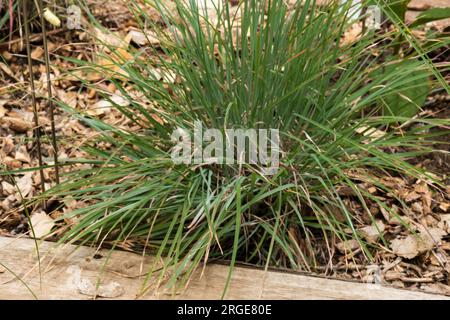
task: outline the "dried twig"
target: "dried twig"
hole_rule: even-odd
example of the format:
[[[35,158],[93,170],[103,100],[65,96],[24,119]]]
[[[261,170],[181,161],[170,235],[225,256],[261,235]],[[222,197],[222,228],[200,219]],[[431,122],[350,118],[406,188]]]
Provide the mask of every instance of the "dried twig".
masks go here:
[[[50,62],[48,46],[47,37],[47,33],[46,26],[43,14],[43,8],[44,8],[42,0],[37,0],[37,6],[40,18],[42,31],[42,36],[44,48],[44,56],[46,68],[47,83],[48,101],[51,125],[52,143],[54,158],[55,177],[57,185],[60,182],[59,177],[58,154],[58,149],[56,135],[54,113],[54,108],[51,82],[50,73]]]
[[[16,39],[12,39],[6,42],[0,43],[0,49],[2,49],[6,47],[11,47],[13,44],[20,43],[23,41],[22,37],[20,37]],[[30,35],[30,42],[33,42],[40,41],[44,38],[42,38],[42,34],[32,34],[34,35]],[[60,33],[64,31],[64,29],[55,29],[57,30],[52,30],[47,32],[47,35],[54,35]]]
[[[28,9],[29,1],[25,0],[21,0],[21,8],[23,15],[24,20],[25,40],[27,52],[28,65],[29,69],[29,79],[31,92],[32,104],[34,119],[34,134],[36,141],[37,150],[38,158],[40,169],[39,169],[41,181],[41,191],[44,192],[45,190],[42,154],[41,147],[41,134],[37,109],[36,94],[35,89],[33,69],[32,62],[31,54],[30,35],[30,23],[28,13]]]

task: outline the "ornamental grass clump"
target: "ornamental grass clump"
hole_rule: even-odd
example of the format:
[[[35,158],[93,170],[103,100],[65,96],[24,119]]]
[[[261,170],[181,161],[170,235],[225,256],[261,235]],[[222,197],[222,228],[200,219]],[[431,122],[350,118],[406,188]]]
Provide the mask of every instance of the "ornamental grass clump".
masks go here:
[[[111,103],[136,125],[133,131],[109,125],[99,119],[78,113],[61,104],[64,108],[101,133],[101,139],[113,147],[104,149],[93,144],[86,148],[94,160],[84,160],[91,168],[71,173],[62,184],[49,192],[47,196],[70,197],[90,204],[61,217],[77,223],[68,227],[61,240],[99,245],[107,243],[114,247],[132,243],[157,257],[143,288],[155,283],[150,276],[167,281],[168,285],[185,284],[197,266],[215,259],[230,260],[230,274],[236,261],[271,267],[310,270],[329,262],[333,256],[332,243],[355,240],[369,261],[376,244],[367,244],[357,229],[355,214],[338,191],[346,187],[374,222],[368,203],[375,203],[403,221],[378,198],[360,186],[361,182],[369,182],[385,192],[389,189],[382,181],[382,177],[398,175],[433,180],[426,172],[409,164],[407,160],[430,152],[433,137],[440,132],[428,130],[445,122],[437,119],[410,118],[384,113],[394,95],[403,90],[417,85],[417,79],[424,79],[423,72],[433,73],[422,59],[393,55],[394,49],[376,32],[370,29],[357,40],[347,44],[341,40],[355,18],[349,15],[350,3],[320,7],[313,1],[303,1],[290,8],[282,0],[262,1],[242,1],[237,8],[220,2],[176,1],[174,7],[166,7],[164,0],[129,4],[142,27],[151,25],[159,37],[160,46],[136,48],[131,61],[115,62],[121,71],[119,76],[111,78],[125,102],[110,98]],[[227,143],[227,130],[272,130],[279,133],[279,165],[270,172],[264,171],[266,163],[213,161],[195,161],[195,124],[223,135],[222,145]],[[174,162],[174,132],[186,132],[191,138],[186,145],[193,155]],[[159,12],[162,20],[154,24],[146,12],[150,5]],[[196,146],[205,147],[213,141],[207,139]],[[431,86],[440,86],[428,77]],[[386,244],[381,234],[380,243]]]

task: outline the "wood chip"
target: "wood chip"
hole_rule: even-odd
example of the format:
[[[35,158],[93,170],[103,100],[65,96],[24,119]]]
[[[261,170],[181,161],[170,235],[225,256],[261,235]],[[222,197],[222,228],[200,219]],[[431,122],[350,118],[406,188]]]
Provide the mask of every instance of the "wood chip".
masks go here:
[[[411,209],[415,212],[421,214],[425,213],[424,212],[424,209],[422,203],[418,202],[415,202],[411,204]]]
[[[6,115],[7,111],[7,110],[4,106],[4,104],[2,104],[2,100],[0,100],[0,118],[4,117]],[[5,99],[4,101],[6,101]]]
[[[449,211],[450,207],[450,203],[440,203],[439,207],[443,212],[447,213]]]
[[[44,54],[44,49],[40,46],[37,47],[33,50],[31,54],[31,58],[35,60],[38,60],[42,58]]]
[[[407,202],[411,202],[417,200],[421,198],[421,195],[415,192],[411,192],[406,195],[405,200]]]

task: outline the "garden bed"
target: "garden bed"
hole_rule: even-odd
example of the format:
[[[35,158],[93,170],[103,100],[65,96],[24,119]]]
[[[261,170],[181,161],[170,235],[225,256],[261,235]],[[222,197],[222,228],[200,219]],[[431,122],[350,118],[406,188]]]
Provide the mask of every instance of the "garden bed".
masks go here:
[[[389,208],[396,210],[424,234],[431,228],[442,236],[427,238],[426,250],[418,251],[417,247],[410,252],[401,251],[402,247],[416,244],[405,227],[396,222],[378,203],[368,201],[370,211],[382,224],[388,244],[397,243],[396,250],[383,244],[372,250],[374,256],[371,264],[354,241],[340,241],[334,238],[329,244],[317,234],[313,234],[315,243],[308,253],[322,258],[309,270],[325,278],[274,272],[265,273],[236,267],[228,298],[255,298],[255,292],[261,292],[262,298],[337,299],[411,298],[424,299],[438,297],[417,292],[382,288],[375,285],[324,279],[331,278],[369,282],[374,282],[374,272],[379,272],[382,284],[450,295],[449,271],[450,267],[449,253],[450,249],[449,234],[450,190],[448,154],[437,153],[409,160],[418,168],[426,168],[446,186],[438,191],[428,187],[428,182],[389,174],[382,176],[383,182],[397,192],[392,194],[375,186],[368,178],[372,172],[354,172],[349,176],[360,189],[367,190]],[[54,77],[55,94],[60,101],[108,124],[131,131],[139,130],[138,126],[104,100],[105,93],[121,102],[116,84],[123,79],[111,79],[111,73],[122,71],[110,63],[103,63],[106,73],[82,73],[64,58],[78,59],[93,62],[100,45],[89,35],[93,30],[71,32],[58,29],[49,31]],[[2,238],[0,242],[0,261],[28,283],[40,298],[92,298],[92,294],[81,294],[79,284],[70,286],[71,281],[81,272],[93,282],[109,252],[83,247],[64,262],[47,265],[43,261],[43,291],[39,293],[33,240]],[[28,97],[24,94],[26,87],[23,81],[22,67],[26,64],[19,40],[14,38],[10,49],[6,43],[0,45],[0,51],[7,63],[1,65],[3,73],[0,103],[0,113],[8,118],[0,129],[2,140],[2,161],[12,170],[32,168],[37,165],[36,148],[31,142],[33,125]],[[62,110],[57,110],[56,121],[60,147],[60,158],[64,163],[88,155],[78,147],[86,145],[98,136],[98,132]],[[22,206],[22,201],[9,176],[0,176],[0,235],[22,237],[30,234],[27,215]],[[113,33],[123,38],[136,31],[137,25],[120,1],[105,8],[102,1],[91,1],[94,15]],[[218,265],[208,265],[204,277],[198,280],[198,271],[190,285],[190,289],[176,298],[220,298],[229,268]],[[143,282],[135,268],[143,262],[139,255],[115,251],[109,264],[121,266],[117,261],[130,260],[137,263],[128,270],[110,268],[107,279],[121,284],[123,294],[113,298],[134,298]],[[50,222],[92,203],[66,198],[59,201],[50,200],[48,208],[34,207],[33,217]],[[353,189],[338,188],[339,195],[354,215],[358,228],[373,236],[374,226],[370,216],[366,214]],[[422,114],[448,119],[449,96],[440,92],[430,95]],[[23,298],[33,297],[18,279],[11,281],[11,273],[3,271],[0,275],[0,295]],[[40,194],[38,171],[15,175],[21,193],[28,199]],[[33,36],[32,46],[39,91],[44,96],[45,89],[41,40],[38,33]],[[77,219],[59,222],[51,240],[57,240],[64,236],[64,231],[75,223]],[[143,241],[125,241],[116,245],[126,250],[139,252],[147,244]],[[42,100],[40,115],[43,128],[46,133],[50,133],[50,122]],[[412,19],[423,6],[422,1],[413,1],[406,19]],[[54,173],[51,168],[45,171],[46,188],[55,186]],[[130,51],[141,47],[132,41],[121,49],[126,57],[131,57]],[[47,164],[52,162],[52,147],[46,143],[43,153]],[[112,144],[105,142],[96,144],[99,149],[110,151]],[[289,238],[300,236],[299,227],[289,229]],[[51,243],[43,242],[40,250],[45,254],[52,247]],[[448,150],[448,136],[443,136],[440,148]],[[441,30],[449,26],[445,19],[434,26]],[[72,167],[66,165],[63,169],[68,171],[83,168],[83,163]],[[408,203],[408,208],[399,209],[398,197]],[[340,211],[331,213],[341,222],[346,220]],[[448,50],[439,55],[441,62],[448,62]],[[105,32],[103,41],[115,42],[111,34]],[[302,250],[307,246],[305,239],[297,239]],[[168,293],[161,293],[147,298],[165,298]],[[332,250],[334,259],[324,258]],[[155,122],[162,122],[156,113]],[[112,245],[108,238],[103,244]],[[152,259],[147,257],[143,264]],[[265,285],[260,284],[266,278]]]

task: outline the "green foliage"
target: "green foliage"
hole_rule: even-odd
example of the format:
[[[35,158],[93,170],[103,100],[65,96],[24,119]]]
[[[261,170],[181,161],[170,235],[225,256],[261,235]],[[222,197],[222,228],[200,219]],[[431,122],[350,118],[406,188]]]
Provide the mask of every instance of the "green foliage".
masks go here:
[[[408,5],[412,0],[370,0],[366,3],[369,5],[376,5],[380,7],[383,11],[391,13],[390,18],[404,24],[406,23],[406,13],[408,9]],[[409,26],[409,28],[416,28],[426,23],[448,18],[450,18],[450,7],[445,8],[432,8],[425,11],[420,14]]]
[[[397,18],[404,22],[406,17],[407,7],[411,0],[389,0],[383,2],[386,3],[386,9],[391,11],[395,14],[396,18]]]
[[[446,8],[433,8],[423,12],[418,16],[414,22],[410,24],[409,28],[415,28],[429,22],[437,21],[438,20],[450,18],[450,7]]]
[[[409,69],[412,65],[416,65],[416,70],[410,73],[411,79],[408,80],[408,85],[403,88],[395,88],[392,93],[382,98],[385,104],[385,112],[390,115],[408,118],[408,119],[414,117],[425,103],[431,89],[430,82],[430,74],[429,70],[419,67],[422,65],[413,60],[405,60],[398,63],[388,65],[384,68],[384,72],[393,74],[398,73],[400,74]]]
[[[201,262],[219,258],[265,265],[310,270],[330,257],[331,250],[317,251],[316,241],[331,242],[331,238],[343,241],[352,238],[358,240],[365,255],[370,259],[371,251],[361,238],[356,225],[357,218],[337,191],[341,185],[350,188],[369,216],[375,220],[367,205],[370,201],[388,209],[378,198],[357,185],[361,182],[350,173],[358,172],[360,178],[383,190],[389,190],[377,177],[397,174],[425,178],[426,174],[404,161],[430,151],[424,144],[430,137],[426,130],[449,121],[405,118],[394,113],[388,116],[378,115],[386,106],[395,111],[399,102],[391,97],[406,95],[416,87],[422,63],[403,63],[390,56],[391,44],[379,45],[376,49],[386,54],[375,54],[370,50],[381,40],[377,35],[367,34],[351,45],[341,45],[341,39],[349,23],[346,12],[336,5],[323,9],[308,0],[289,14],[283,0],[273,0],[265,8],[265,1],[242,1],[240,18],[227,6],[216,8],[214,17],[210,17],[193,2],[176,1],[176,11],[163,1],[150,2],[161,14],[168,29],[159,30],[161,48],[136,49],[135,60],[117,64],[127,75],[127,84],[111,79],[130,106],[113,105],[141,129],[128,132],[79,113],[60,102],[60,106],[100,132],[101,140],[113,146],[105,150],[92,145],[87,149],[95,160],[84,160],[93,167],[70,174],[64,183],[49,192],[47,196],[72,197],[90,204],[63,217],[77,220],[61,241],[77,241],[101,244],[108,241],[114,247],[131,240],[155,252],[156,258],[143,289],[151,283],[160,284],[169,270],[168,285],[185,284],[192,272]],[[201,121],[205,127],[223,130],[227,128],[274,128],[280,130],[283,154],[279,171],[273,176],[263,175],[259,167],[250,165],[175,165],[170,157],[171,133],[177,128],[192,130],[194,121]],[[142,26],[153,25],[144,8],[135,1],[130,5]],[[155,74],[155,69],[176,74],[179,81],[163,84]],[[365,128],[384,130],[384,135],[370,139],[358,132]],[[395,130],[394,125],[405,120],[423,124],[417,128]],[[385,152],[399,146],[408,151]],[[386,66],[386,58],[397,66]],[[85,62],[71,59],[85,67]],[[101,66],[89,66],[97,71]],[[300,246],[298,238],[306,240]],[[156,280],[149,281],[156,274]]]
[[[432,72],[427,68],[418,68],[411,76],[415,81],[414,85],[402,89],[382,98],[386,104],[384,109],[384,113],[408,118],[415,115],[425,103],[431,89],[429,78],[433,75],[445,81],[437,70],[432,70]],[[400,56],[400,49],[408,29],[404,28],[406,25],[406,15],[407,7],[411,0],[392,0],[388,1],[384,0],[369,1],[370,4],[376,4],[384,11],[399,30],[394,43],[394,52],[398,55],[399,59],[404,58],[403,62],[391,64],[381,71],[385,71],[389,69],[395,70],[398,72],[403,72],[405,68],[414,63],[412,59],[421,58],[425,60],[427,59],[423,54],[418,57],[405,56]],[[408,26],[410,28],[415,28],[429,22],[441,19],[447,18],[450,13],[449,8],[439,8],[435,9],[431,9],[420,14],[415,21]],[[448,38],[440,45],[445,46],[445,41],[448,45]],[[408,40],[412,45],[411,40]]]
[[[394,14],[393,18],[399,21],[404,24],[406,21],[406,11],[408,11],[408,5],[412,0],[373,0],[375,1],[370,1],[370,3],[379,5],[384,11],[388,11]],[[450,18],[450,7],[446,8],[435,8],[429,9],[421,13],[409,26],[411,28],[416,28],[425,24],[429,22]]]

